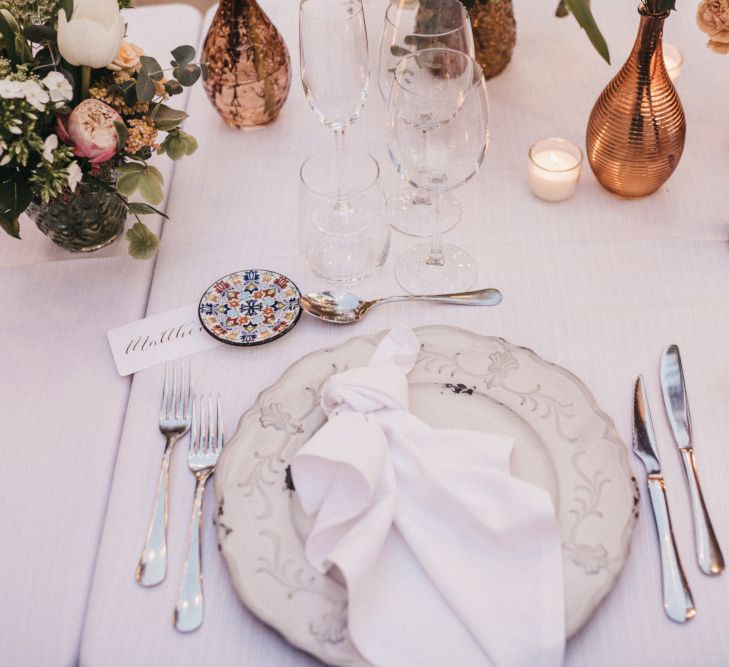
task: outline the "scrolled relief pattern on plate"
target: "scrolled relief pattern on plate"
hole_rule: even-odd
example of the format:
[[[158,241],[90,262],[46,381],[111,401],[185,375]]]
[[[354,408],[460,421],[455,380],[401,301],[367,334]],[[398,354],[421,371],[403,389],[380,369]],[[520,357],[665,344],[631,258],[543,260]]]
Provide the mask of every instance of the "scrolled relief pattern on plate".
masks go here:
[[[314,412],[318,405],[319,387],[306,387],[297,403],[301,405],[301,412],[295,417],[290,413],[285,411],[281,402],[274,399],[261,406],[258,421],[263,429],[274,429],[282,434],[270,450],[270,439],[261,439],[261,445],[254,450],[253,455],[256,461],[247,476],[238,485],[246,498],[257,498],[262,507],[255,518],[259,520],[267,520],[271,518],[273,511],[271,499],[264,491],[265,486],[271,487],[281,483],[282,476],[285,472],[289,457],[287,449],[305,434],[303,423]],[[336,372],[336,366],[332,372]]]
[[[329,606],[329,610],[321,614],[320,618],[310,622],[309,629],[313,637],[322,644],[340,644],[348,639],[347,626],[347,599],[336,599],[318,586],[318,576],[311,568],[307,568],[294,558],[287,558],[282,555],[282,542],[280,536],[271,529],[259,530],[259,535],[269,543],[270,549],[267,556],[258,556],[256,574],[266,574],[286,589],[288,598],[292,599],[297,595],[304,593],[321,596]]]
[[[585,471],[581,468],[579,462],[585,451],[579,435],[569,433],[569,423],[575,416],[574,403],[561,401],[545,393],[541,384],[536,384],[531,380],[526,366],[530,362],[539,362],[536,356],[501,339],[492,339],[499,348],[488,354],[488,362],[484,370],[478,371],[468,370],[461,363],[464,353],[463,349],[454,353],[422,346],[418,364],[422,364],[424,370],[441,375],[445,374],[454,381],[446,385],[457,393],[472,393],[464,383],[470,378],[479,380],[476,390],[501,402],[517,412],[526,411],[543,420],[551,420],[559,439],[576,448],[570,459],[576,477],[569,513],[573,520],[568,537],[562,544],[565,555],[588,575],[593,575],[608,567],[609,561],[608,549],[602,544],[579,540],[580,528],[591,519],[599,521],[603,516],[600,506],[604,486],[610,482],[601,470]],[[526,365],[520,363],[521,357],[525,357]],[[527,388],[516,388],[525,382]],[[556,370],[555,366],[548,364],[550,368]]]
[[[328,609],[308,625],[309,634],[320,644],[338,645],[348,641],[346,592],[342,598],[335,598],[320,586],[323,576],[309,566],[301,564],[301,559],[284,556],[281,537],[275,531],[273,496],[266,490],[279,484],[288,495],[292,491],[287,483],[288,469],[292,456],[317,429],[321,423],[308,422],[319,406],[321,388],[329,377],[346,370],[347,366],[333,361],[327,373],[313,386],[307,386],[292,399],[290,395],[286,397],[280,397],[274,394],[261,404],[257,421],[264,432],[275,431],[281,433],[279,438],[262,438],[253,453],[256,462],[247,475],[238,485],[246,498],[257,499],[262,509],[252,517],[264,526],[258,533],[267,547],[257,559],[256,574],[268,575],[283,588],[289,600],[302,593],[317,595],[325,601]],[[283,408],[284,401],[289,408],[294,407],[298,408],[295,416]]]
[[[610,481],[602,470],[597,470],[588,475],[580,466],[580,460],[585,454],[585,450],[581,450],[572,455],[572,465],[582,479],[581,483],[576,486],[573,502],[573,508],[569,510],[575,520],[568,537],[562,546],[564,552],[574,564],[580,567],[589,575],[593,575],[608,567],[609,561],[609,552],[603,544],[588,544],[579,542],[578,534],[581,526],[591,518],[603,519],[603,512],[599,509],[603,489]]]

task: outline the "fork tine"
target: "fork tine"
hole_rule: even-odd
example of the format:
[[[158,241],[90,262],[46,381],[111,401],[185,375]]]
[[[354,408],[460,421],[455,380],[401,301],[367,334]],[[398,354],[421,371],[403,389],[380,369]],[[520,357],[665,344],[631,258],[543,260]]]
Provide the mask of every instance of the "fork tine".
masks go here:
[[[189,454],[197,451],[199,441],[199,437],[197,421],[197,412],[198,410],[197,399],[193,399],[192,412],[191,416],[190,437],[188,449]]]
[[[168,361],[165,365],[165,372],[160,414],[161,418],[165,418],[167,411],[169,394],[170,374],[170,364]]]
[[[190,411],[192,410],[193,396],[193,381],[191,365],[189,360],[187,364],[188,386],[188,393],[184,411],[184,418],[190,418]]]
[[[214,449],[215,453],[218,453],[222,450],[224,437],[223,428],[222,408],[221,403],[221,396],[222,395],[218,394],[216,399],[217,415],[217,438]]]
[[[209,453],[213,450],[213,444],[216,437],[216,429],[215,416],[213,410],[213,403],[212,396],[208,394],[208,439],[206,443],[206,452]]]
[[[177,402],[176,404],[178,389],[178,376],[179,364],[172,364],[172,382],[171,395],[166,418],[171,419],[175,417]]]
[[[198,454],[206,450],[208,434],[207,428],[206,405],[205,397],[201,397],[199,401],[200,407],[200,413],[199,417],[200,423],[200,438],[198,448]]]

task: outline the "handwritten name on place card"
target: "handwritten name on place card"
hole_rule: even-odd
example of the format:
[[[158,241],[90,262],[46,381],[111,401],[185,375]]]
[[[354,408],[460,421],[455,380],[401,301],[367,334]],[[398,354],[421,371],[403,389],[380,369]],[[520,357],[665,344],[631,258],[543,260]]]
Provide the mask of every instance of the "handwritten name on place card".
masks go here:
[[[119,374],[125,376],[143,369],[168,361],[222,345],[203,330],[197,314],[197,304],[191,304],[110,330],[107,335]]]

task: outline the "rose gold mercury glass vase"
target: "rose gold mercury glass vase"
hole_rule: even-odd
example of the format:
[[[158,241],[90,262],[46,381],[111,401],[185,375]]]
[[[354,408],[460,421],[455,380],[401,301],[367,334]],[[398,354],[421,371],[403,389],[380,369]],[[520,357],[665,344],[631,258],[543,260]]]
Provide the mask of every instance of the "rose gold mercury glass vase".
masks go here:
[[[686,126],[682,105],[665,67],[662,48],[663,23],[669,12],[653,13],[644,6],[640,8],[640,28],[632,51],[626,63],[601,94],[593,109],[588,123],[586,143],[589,162],[599,182],[612,193],[627,197],[641,197],[655,192],[670,176],[679,162],[684,146]]]
[[[289,53],[281,35],[255,0],[221,0],[204,44],[203,58],[209,68],[209,76],[204,85],[211,101],[228,125],[237,128],[258,126],[274,121],[287,97],[291,80]]]

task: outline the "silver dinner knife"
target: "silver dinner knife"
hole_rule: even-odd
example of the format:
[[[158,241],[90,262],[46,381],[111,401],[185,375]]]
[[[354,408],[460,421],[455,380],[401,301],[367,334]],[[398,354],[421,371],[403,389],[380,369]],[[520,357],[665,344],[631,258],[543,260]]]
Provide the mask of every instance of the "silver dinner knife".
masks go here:
[[[660,546],[664,610],[670,619],[682,624],[692,618],[696,614],[692,597],[677,550],[670,518],[665,490],[649,407],[643,384],[643,379],[640,375],[635,383],[633,425],[633,451],[643,463],[647,474],[647,484],[653,510]]]
[[[724,559],[707,510],[699,482],[693,447],[691,441],[691,422],[682,365],[678,346],[672,344],[663,353],[660,364],[660,377],[665,407],[672,431],[681,456],[688,483],[694,527],[695,547],[699,567],[706,575],[719,575],[724,569]]]

